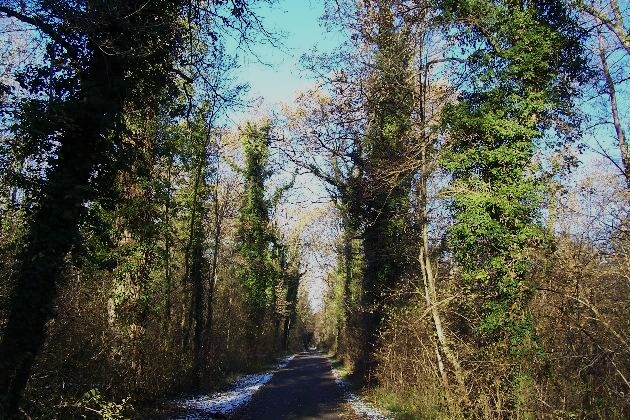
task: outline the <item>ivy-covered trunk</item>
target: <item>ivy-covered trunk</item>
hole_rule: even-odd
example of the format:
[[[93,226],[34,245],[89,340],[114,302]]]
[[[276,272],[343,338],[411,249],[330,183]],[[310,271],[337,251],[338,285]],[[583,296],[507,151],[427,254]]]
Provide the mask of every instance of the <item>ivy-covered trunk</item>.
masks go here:
[[[486,398],[498,417],[502,407],[523,414],[527,409],[527,397],[540,350],[529,306],[534,289],[529,280],[531,253],[542,251],[548,244],[541,217],[543,187],[534,158],[538,141],[562,118],[570,118],[571,86],[581,74],[579,34],[564,1],[536,2],[471,0],[463,2],[444,2],[446,18],[463,30],[455,36],[469,55],[467,63],[472,79],[458,101],[444,109],[443,121],[449,141],[443,162],[453,177],[449,192],[455,219],[449,233],[449,243],[458,266],[458,273],[466,298],[461,308],[462,330],[470,332],[473,346],[482,360],[491,360],[503,369],[468,379],[478,384],[472,387],[475,399]]]
[[[207,258],[204,253],[206,238],[206,232],[204,226],[207,216],[205,207],[206,201],[206,192],[208,188],[206,179],[207,151],[207,133],[202,133],[197,140],[198,144],[195,144],[197,152],[193,159],[195,165],[191,207],[190,211],[191,215],[188,245],[185,254],[187,271],[185,280],[190,283],[192,290],[192,296],[189,325],[193,328],[192,350],[193,354],[193,368],[195,379],[199,387],[203,374],[203,366],[205,347],[205,338],[204,340],[206,321],[206,305],[211,304],[208,300],[206,294],[206,285],[209,274]],[[202,131],[206,131],[204,127],[200,127]]]
[[[134,146],[120,140],[125,136],[123,113],[133,110],[154,108],[163,96],[173,76],[166,70],[171,68],[177,53],[178,42],[155,42],[156,38],[177,39],[179,3],[165,0],[148,3],[140,1],[110,2],[88,2],[86,9],[76,13],[65,2],[40,2],[31,11],[24,2],[17,11],[3,5],[2,12],[42,31],[58,54],[45,69],[35,69],[25,77],[24,84],[34,98],[21,104],[18,134],[34,149],[30,154],[37,155],[37,150],[46,150],[41,186],[35,194],[27,221],[27,228],[16,269],[11,277],[12,293],[7,321],[0,347],[0,413],[8,418],[16,417],[20,398],[28,380],[34,361],[46,338],[46,325],[55,315],[55,302],[58,288],[64,283],[68,254],[79,246],[79,230],[89,200],[96,200],[105,191],[111,192],[111,185],[107,185],[115,171],[133,166],[125,158],[133,155]],[[49,92],[49,98],[41,99],[41,91]],[[137,50],[145,51],[141,58],[135,55]]]
[[[271,255],[272,239],[269,229],[270,224],[269,213],[270,204],[265,195],[265,183],[271,174],[268,169],[269,143],[269,124],[260,127],[248,123],[243,136],[243,145],[245,156],[245,167],[243,172],[245,179],[245,195],[243,204],[240,211],[238,232],[239,242],[239,250],[242,260],[239,269],[239,278],[246,290],[246,300],[249,323],[247,333],[247,339],[252,358],[257,358],[263,336],[265,318],[272,303],[273,285],[272,278]]]
[[[90,179],[96,164],[105,161],[107,154],[107,145],[103,133],[114,127],[115,119],[122,107],[123,93],[111,89],[107,80],[122,78],[122,69],[113,58],[102,54],[96,54],[88,70],[89,78],[83,83],[91,88],[74,101],[63,104],[70,120],[62,129],[64,134],[62,142],[28,221],[28,229],[22,250],[18,257],[20,262],[11,282],[13,289],[7,323],[0,347],[2,356],[0,380],[0,412],[6,413],[8,419],[16,415],[20,397],[27,383],[33,363],[46,338],[46,324],[55,314],[55,301],[58,286],[64,281],[67,255],[79,240],[79,224],[85,209],[84,204],[91,195]]]
[[[372,26],[366,25],[363,35],[367,44],[375,49],[373,66],[366,78],[366,96],[365,110],[368,124],[363,142],[364,158],[363,167],[364,175],[362,220],[364,225],[362,235],[365,264],[361,303],[363,336],[357,371],[368,382],[374,381],[375,353],[378,343],[378,332],[386,315],[387,299],[399,284],[406,267],[405,256],[408,252],[402,232],[406,223],[410,206],[411,172],[404,164],[411,139],[411,116],[413,112],[413,87],[411,83],[411,69],[413,53],[409,24],[398,15],[396,1],[373,1],[364,12],[372,20]]]

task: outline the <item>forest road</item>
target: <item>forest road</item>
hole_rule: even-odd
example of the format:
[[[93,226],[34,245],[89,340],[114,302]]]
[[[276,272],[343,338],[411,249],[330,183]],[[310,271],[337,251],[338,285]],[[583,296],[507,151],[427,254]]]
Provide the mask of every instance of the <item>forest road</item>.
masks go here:
[[[230,417],[234,419],[256,420],[307,419],[345,419],[354,418],[349,412],[345,402],[343,390],[335,382],[330,363],[328,359],[318,352],[310,352],[297,355],[286,367],[276,372],[271,380],[255,394],[250,403]]]

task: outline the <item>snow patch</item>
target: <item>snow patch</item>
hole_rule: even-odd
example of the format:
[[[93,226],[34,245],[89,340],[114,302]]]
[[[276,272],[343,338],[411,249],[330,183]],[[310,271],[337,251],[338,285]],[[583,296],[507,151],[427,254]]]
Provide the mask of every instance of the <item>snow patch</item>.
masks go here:
[[[228,390],[221,392],[217,392],[210,395],[203,395],[184,400],[178,401],[177,405],[187,410],[191,412],[183,417],[178,417],[171,420],[199,420],[206,419],[210,416],[217,416],[224,417],[234,412],[239,408],[249,402],[257,391],[270,380],[276,371],[285,367],[294,357],[293,355],[284,358],[274,366],[274,370],[258,374],[254,374],[242,376],[236,380]]]
[[[341,374],[338,370],[333,368],[332,371],[335,378],[335,383],[344,390],[344,396],[357,415],[369,420],[390,420],[390,418],[374,406],[350,391],[350,384],[342,378]]]
[[[295,355],[291,355],[284,358],[274,366],[275,370],[279,370],[282,369],[287,366],[290,361],[295,357]]]

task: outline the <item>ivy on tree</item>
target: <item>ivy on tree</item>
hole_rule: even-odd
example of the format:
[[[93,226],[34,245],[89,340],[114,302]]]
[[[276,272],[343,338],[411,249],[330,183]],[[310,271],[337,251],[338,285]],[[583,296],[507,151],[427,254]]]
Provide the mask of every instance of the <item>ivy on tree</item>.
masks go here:
[[[245,126],[242,140],[245,162],[243,173],[245,180],[245,194],[239,217],[239,228],[238,232],[240,256],[244,259],[239,271],[239,277],[246,290],[246,299],[250,312],[250,316],[254,328],[259,328],[267,308],[272,302],[272,289],[274,273],[272,262],[272,249],[274,238],[270,231],[270,202],[265,196],[265,184],[271,174],[268,168],[269,148],[270,141],[269,134],[271,126],[267,123],[259,126],[249,123]]]
[[[572,83],[581,78],[580,35],[564,1],[540,1],[536,2],[471,0],[462,2],[443,1],[444,18],[460,30],[455,36],[468,54],[466,61],[471,80],[457,102],[446,107],[443,117],[443,127],[448,138],[448,147],[443,156],[443,163],[453,176],[449,191],[455,219],[447,238],[459,267],[468,301],[464,304],[478,347],[514,363],[513,375],[533,360],[539,349],[528,307],[533,291],[528,279],[532,251],[550,245],[542,225],[541,210],[544,187],[533,160],[538,143],[560,118],[570,118]]]

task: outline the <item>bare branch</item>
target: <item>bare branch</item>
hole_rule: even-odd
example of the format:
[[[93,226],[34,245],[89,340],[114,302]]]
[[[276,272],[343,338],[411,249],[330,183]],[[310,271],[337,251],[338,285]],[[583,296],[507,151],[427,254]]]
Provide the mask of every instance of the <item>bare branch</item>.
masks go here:
[[[37,16],[31,17],[19,12],[4,6],[0,6],[0,13],[4,13],[8,17],[14,18],[20,21],[35,27],[47,35],[58,44],[62,46],[73,60],[77,60],[77,53],[76,48],[65,39],[57,30]]]

